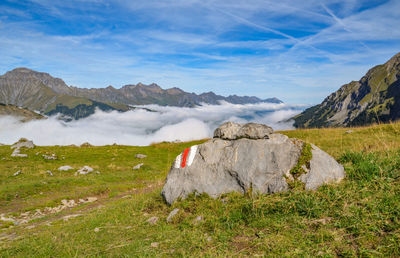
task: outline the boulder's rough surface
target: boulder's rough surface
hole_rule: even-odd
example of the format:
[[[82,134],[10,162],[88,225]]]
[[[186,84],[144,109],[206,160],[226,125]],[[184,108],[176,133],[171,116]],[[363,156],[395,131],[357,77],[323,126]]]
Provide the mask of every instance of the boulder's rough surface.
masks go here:
[[[291,139],[284,135],[272,133],[270,127],[254,123],[243,125],[232,123],[226,123],[215,130],[214,138],[200,145],[196,145],[187,149],[178,156],[172,166],[162,191],[163,198],[170,204],[179,198],[185,198],[191,193],[205,193],[215,198],[222,194],[234,191],[244,193],[251,191],[255,193],[274,193],[290,190],[288,179],[292,178],[290,172],[292,168],[296,166],[302,153],[304,143],[296,139]],[[307,190],[313,190],[325,183],[336,182],[340,181],[345,175],[343,167],[330,156],[312,144],[312,156],[305,174],[300,175],[298,179],[304,183]]]
[[[218,138],[226,140],[234,140],[243,138],[254,139],[268,139],[269,135],[273,133],[273,129],[268,126],[263,124],[249,123],[244,125],[232,122],[226,122],[216,129],[214,133],[214,138]]]

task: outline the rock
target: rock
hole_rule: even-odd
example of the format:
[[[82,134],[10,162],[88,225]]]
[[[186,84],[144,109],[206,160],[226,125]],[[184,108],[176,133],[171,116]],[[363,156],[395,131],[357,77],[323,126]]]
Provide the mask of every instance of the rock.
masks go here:
[[[60,171],[66,171],[74,169],[73,168],[73,167],[66,165],[64,166],[62,166],[57,169]]]
[[[99,199],[96,197],[87,197],[87,202],[89,202],[89,203],[97,201]]]
[[[179,211],[178,207],[177,209],[176,207],[175,209],[171,211],[166,220],[167,222],[171,222],[173,218]]]
[[[30,141],[24,138],[21,138],[20,140],[11,146],[11,149],[15,149],[18,148],[18,149],[23,147],[26,148],[33,148],[35,147],[32,141]]]
[[[193,224],[197,225],[198,223],[202,221],[203,217],[202,219],[202,216],[198,216],[193,220]]]
[[[28,155],[26,154],[20,154],[20,150],[19,148],[15,148],[12,154],[11,153],[11,157],[28,157]]]
[[[133,170],[137,170],[141,168],[142,165],[143,167],[144,163],[141,163],[133,167]]]
[[[160,245],[159,244],[158,242],[152,242],[151,245],[151,247],[156,248]]]
[[[353,130],[349,130],[344,133],[348,134],[353,133]]]
[[[53,176],[53,173],[49,170],[47,170],[46,173],[47,173],[51,176]]]
[[[302,174],[299,178],[305,185],[305,189],[310,190],[316,190],[320,186],[326,182],[340,182],[344,178],[345,174],[343,166],[341,165],[332,157],[314,145],[310,145],[312,146],[312,158],[310,161],[310,169],[308,173]]]
[[[96,231],[96,233],[100,231],[100,230],[97,226],[94,230],[95,233]]]
[[[81,143],[80,147],[91,147],[94,145],[92,145],[88,142],[86,142],[82,144]]]
[[[19,170],[13,174],[13,176],[17,176],[21,174],[21,170]]]
[[[251,123],[245,124],[244,125],[236,123],[231,122],[227,122],[218,127],[214,132],[214,138],[218,138],[226,140],[235,140],[243,138],[252,139],[268,139],[269,135],[273,133],[273,129],[267,125]]]
[[[81,174],[82,175],[89,174],[87,173],[93,172],[93,168],[92,168],[88,166],[85,166],[83,167],[76,172],[75,175]]]
[[[344,168],[331,157],[314,145],[310,145],[312,157],[310,157],[309,166],[303,173],[294,178],[290,172],[298,163],[299,159],[303,152],[304,141],[291,139],[284,135],[278,134],[267,134],[270,128],[254,124],[247,124],[243,126],[234,123],[228,124],[226,123],[217,129],[214,135],[222,138],[214,138],[200,145],[196,145],[187,149],[178,156],[172,166],[162,191],[163,196],[167,203],[171,204],[179,198],[185,198],[191,193],[206,193],[214,199],[224,193],[235,192],[246,193],[250,191],[263,194],[280,192],[290,190],[290,180],[299,180],[304,183],[307,190],[314,190],[325,183],[338,182],[345,176]],[[236,130],[240,131],[245,127],[242,134],[232,132]],[[230,137],[237,140],[224,140]],[[262,138],[253,139],[257,136]],[[246,136],[242,138],[237,135]],[[227,132],[226,128],[231,128]],[[253,138],[245,138],[248,136]]]
[[[45,155],[42,155],[43,158],[47,160],[55,160],[59,158],[54,154],[48,155],[43,154]]]
[[[152,225],[155,225],[158,221],[159,218],[157,217],[152,217],[148,219],[147,222],[148,223]]]
[[[147,155],[141,154],[137,154],[136,153],[135,158],[142,159],[147,157]]]

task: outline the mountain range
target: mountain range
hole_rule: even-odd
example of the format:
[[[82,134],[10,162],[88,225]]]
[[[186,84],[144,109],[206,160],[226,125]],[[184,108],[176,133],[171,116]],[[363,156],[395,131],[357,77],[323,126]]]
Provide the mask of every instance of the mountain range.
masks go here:
[[[222,100],[234,104],[252,104],[264,102],[273,103],[283,103],[278,98],[260,99],[256,97],[242,96],[233,95],[226,97],[218,95],[212,92],[203,93],[198,95],[194,93],[189,93],[177,88],[163,89],[155,83],[148,85],[140,83],[133,85],[126,85],[119,89],[109,86],[105,88],[96,88],[88,89],[69,86],[61,79],[52,77],[50,74],[31,70],[26,68],[17,68],[0,76],[0,103],[7,105],[12,105],[32,111],[38,111],[43,114],[48,115],[61,114],[76,119],[86,117],[94,113],[96,108],[98,108],[104,111],[117,110],[122,112],[133,109],[132,105],[137,105],[156,104],[166,106],[193,107],[202,103],[219,105]]]
[[[374,123],[387,122],[398,120],[400,117],[400,52],[385,63],[374,67],[367,72],[359,81],[353,81],[344,85],[338,90],[330,95],[320,104],[309,108],[293,118],[295,122],[294,126],[298,128],[328,127],[347,126],[355,126],[366,125]]]

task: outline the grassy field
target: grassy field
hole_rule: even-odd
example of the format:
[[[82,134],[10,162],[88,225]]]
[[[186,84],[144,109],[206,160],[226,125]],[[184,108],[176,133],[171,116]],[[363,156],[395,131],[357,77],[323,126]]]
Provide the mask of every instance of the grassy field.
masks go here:
[[[9,257],[46,256],[61,257],[82,256],[304,256],[400,256],[400,123],[360,128],[319,129],[286,131],[281,133],[313,143],[332,155],[346,167],[347,178],[339,184],[324,186],[315,192],[295,189],[291,192],[271,195],[245,196],[237,194],[228,194],[214,200],[206,196],[192,196],[171,206],[166,205],[160,195],[161,188],[173,160],[185,147],[202,142],[178,143],[162,143],[146,147],[112,146],[79,148],[75,147],[40,147],[20,152],[29,154],[29,158],[11,158],[10,146],[0,146],[0,213],[17,218],[24,212],[58,206],[63,199],[76,201],[80,198],[97,197],[95,202],[82,204],[17,225],[11,222],[0,222],[0,256]],[[86,164],[101,172],[75,176],[75,170],[61,172],[56,169],[66,164],[78,169]],[[175,208],[180,208],[178,213],[169,224],[165,218]],[[58,160],[44,160],[41,154],[54,154],[58,156]],[[152,217],[160,218],[154,226],[146,221]],[[134,156],[138,153],[147,154],[147,158],[137,160]],[[133,166],[144,162],[140,170],[132,170]],[[70,215],[80,215],[66,220]],[[21,174],[12,176],[19,169]],[[47,170],[52,171],[53,176],[48,175]]]

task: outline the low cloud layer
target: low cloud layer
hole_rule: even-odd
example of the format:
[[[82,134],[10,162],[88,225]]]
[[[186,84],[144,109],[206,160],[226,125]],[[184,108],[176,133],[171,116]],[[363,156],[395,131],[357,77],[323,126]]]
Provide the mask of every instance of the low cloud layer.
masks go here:
[[[205,105],[193,108],[169,107],[163,107],[155,105],[145,106],[155,112],[138,109],[123,113],[98,111],[93,115],[87,118],[67,123],[59,120],[55,117],[51,117],[45,120],[40,120],[21,123],[18,118],[8,116],[0,117],[0,143],[11,144],[23,137],[33,140],[36,145],[65,145],[74,144],[79,145],[86,142],[96,145],[107,145],[115,143],[122,145],[131,145],[142,146],[157,142],[178,140],[185,141],[200,139],[211,137],[214,129],[223,122],[230,121],[243,123],[248,122],[255,122],[262,123],[272,126],[275,130],[292,128],[292,122],[283,122],[301,111],[304,107],[282,104],[271,104],[267,103],[239,105],[224,103],[220,105]]]

